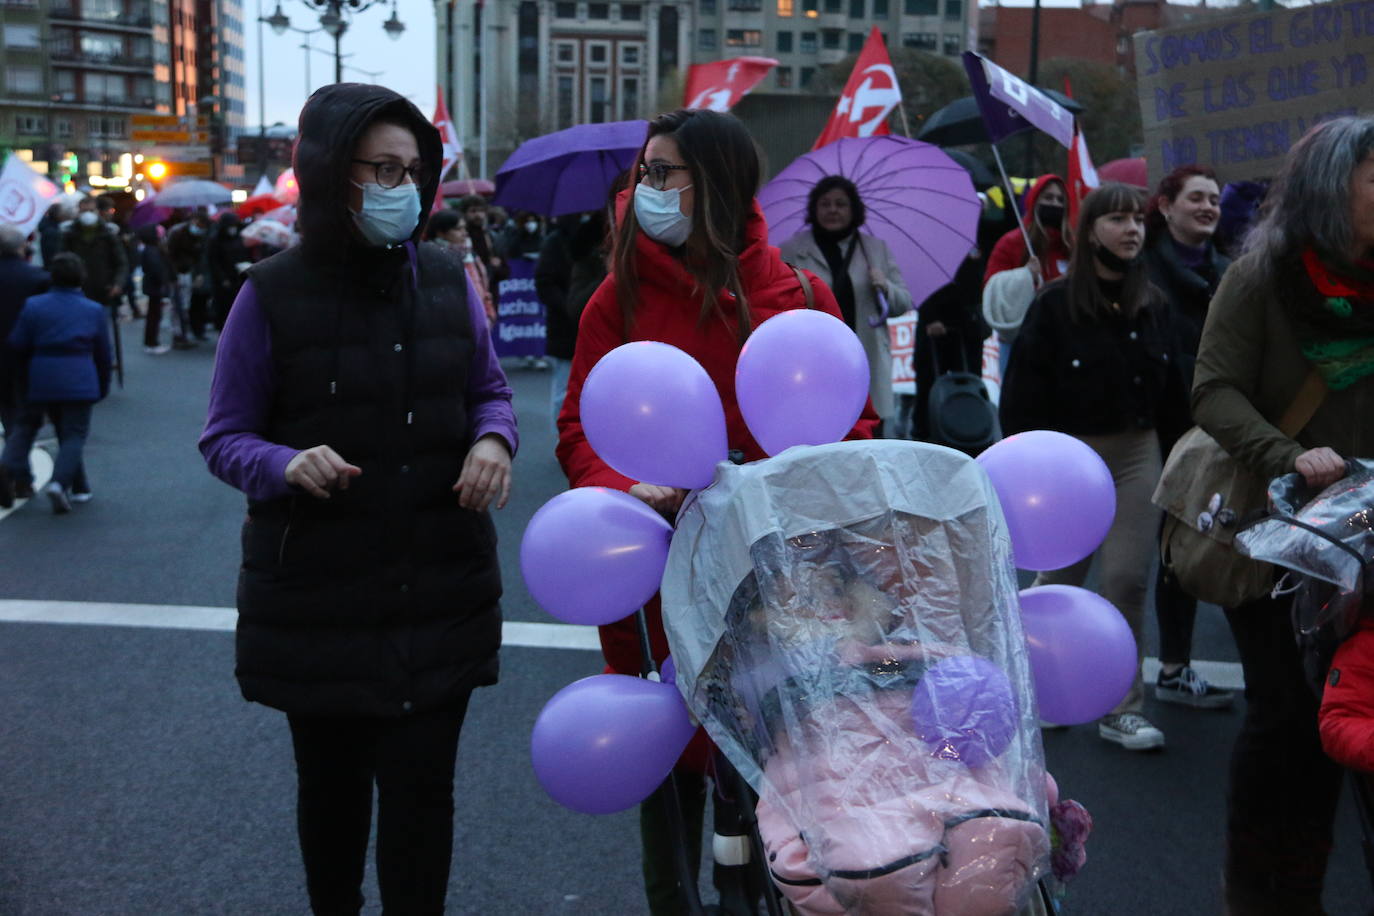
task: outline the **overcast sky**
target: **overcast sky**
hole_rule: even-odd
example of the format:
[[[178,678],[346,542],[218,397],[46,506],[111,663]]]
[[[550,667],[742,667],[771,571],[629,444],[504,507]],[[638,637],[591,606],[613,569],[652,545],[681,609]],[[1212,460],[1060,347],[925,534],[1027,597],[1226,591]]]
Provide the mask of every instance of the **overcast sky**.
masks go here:
[[[406,95],[429,117],[435,105],[435,28],[433,6],[423,0],[399,0],[397,14],[406,27],[400,39],[392,41],[381,27],[390,15],[390,4],[380,4],[354,17],[342,40],[345,81],[378,82]],[[333,82],[333,40],[322,30],[306,37],[290,31],[279,37],[266,24],[261,27],[266,53],[263,63],[266,121],[269,126],[278,121],[294,125],[306,95],[304,38],[314,46],[310,62],[311,90]],[[277,0],[244,0],[246,125],[252,130],[258,126],[259,96],[258,15],[271,16]],[[319,29],[319,14],[300,0],[282,0],[281,8],[295,29]]]
[[[398,0],[398,16],[407,27],[400,40],[389,39],[381,27],[390,14],[389,4],[381,4],[354,17],[350,28],[343,36],[345,80],[381,83],[412,99],[426,115],[432,115],[435,103],[435,17],[433,5],[425,0]],[[303,36],[291,31],[279,37],[264,25],[262,31],[267,53],[264,63],[267,125],[279,121],[294,125],[306,94]],[[247,124],[251,128],[258,127],[258,65],[257,16],[271,16],[277,0],[244,0]],[[311,89],[333,82],[333,42],[322,30],[307,37],[317,50],[311,53]],[[299,0],[282,0],[281,8],[296,29],[318,29],[318,13]],[[1078,6],[1078,0],[1043,0],[1044,6]],[[1001,5],[1030,6],[1033,0],[1012,0]],[[348,65],[382,74],[375,77],[350,69]],[[460,8],[472,9],[470,0],[459,0]]]

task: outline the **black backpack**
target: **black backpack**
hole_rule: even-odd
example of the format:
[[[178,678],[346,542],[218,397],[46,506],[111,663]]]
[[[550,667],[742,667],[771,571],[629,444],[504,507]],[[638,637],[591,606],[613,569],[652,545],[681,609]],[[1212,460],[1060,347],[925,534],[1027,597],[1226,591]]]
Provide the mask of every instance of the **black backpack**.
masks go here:
[[[931,351],[936,377],[929,394],[928,407],[929,441],[975,455],[1001,439],[1001,430],[996,406],[992,402],[980,375],[970,372],[963,355],[963,347],[959,347],[962,369],[941,374],[936,347],[932,341]]]

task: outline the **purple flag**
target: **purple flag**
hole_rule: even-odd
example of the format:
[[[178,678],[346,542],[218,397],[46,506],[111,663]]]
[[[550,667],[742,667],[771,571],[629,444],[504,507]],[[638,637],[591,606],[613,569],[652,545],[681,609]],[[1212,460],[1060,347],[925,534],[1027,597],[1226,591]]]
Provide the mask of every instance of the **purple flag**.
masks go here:
[[[536,295],[534,279],[535,260],[523,257],[513,257],[508,260],[510,277],[500,282],[498,292],[498,322],[494,332],[494,347],[498,357],[542,357],[545,353],[546,338],[545,307]]]
[[[1067,148],[1072,144],[1074,119],[1070,112],[1038,89],[974,52],[964,51],[963,60],[990,140],[995,143],[1026,130],[1038,128]]]

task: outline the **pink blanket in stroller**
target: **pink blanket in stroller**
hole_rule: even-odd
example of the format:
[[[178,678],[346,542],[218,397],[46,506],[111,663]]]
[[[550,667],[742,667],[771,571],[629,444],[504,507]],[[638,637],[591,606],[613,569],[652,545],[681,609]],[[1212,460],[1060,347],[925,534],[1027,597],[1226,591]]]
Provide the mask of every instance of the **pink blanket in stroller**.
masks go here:
[[[907,715],[910,691],[881,691],[865,706],[839,696],[820,709],[802,726],[806,743],[818,748],[844,735],[845,755],[802,753],[784,740],[766,764],[764,786],[757,812],[769,865],[778,887],[805,916],[869,914],[888,916],[992,916],[1015,913],[1031,886],[1035,864],[1048,854],[1048,836],[1030,804],[999,788],[996,761],[976,769],[932,756],[931,749],[912,734],[909,741],[895,740],[891,725]],[[819,829],[804,837],[787,813],[806,804]],[[924,787],[905,793],[892,793],[892,785]],[[873,702],[889,722],[875,721]]]

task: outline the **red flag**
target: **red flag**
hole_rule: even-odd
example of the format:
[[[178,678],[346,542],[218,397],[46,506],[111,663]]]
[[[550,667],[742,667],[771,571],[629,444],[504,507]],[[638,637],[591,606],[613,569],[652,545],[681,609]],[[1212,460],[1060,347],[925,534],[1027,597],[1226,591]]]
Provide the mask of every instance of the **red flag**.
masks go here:
[[[442,87],[436,86],[437,92],[437,102],[433,122],[440,134],[443,152],[443,156],[440,179],[444,177],[452,166],[462,158],[463,150],[446,108]]]
[[[830,120],[812,148],[817,149],[839,139],[847,137],[866,137],[891,133],[886,124],[887,115],[902,101],[901,91],[880,31],[873,27]]]
[[[1076,125],[1068,158],[1068,226],[1076,226],[1079,209],[1082,201],[1091,191],[1099,186],[1100,181],[1088,150],[1087,143],[1080,130]]]
[[[1085,139],[1077,122],[1075,121],[1073,138],[1069,150],[1068,163],[1067,226],[1076,227],[1079,210],[1082,201],[1091,191],[1100,185],[1100,181],[1090,156]],[[1064,80],[1065,93],[1069,98],[1073,97],[1070,79],[1066,74]]]
[[[691,109],[706,109],[723,112],[728,111],[745,95],[757,85],[779,61],[773,59],[760,57],[741,57],[704,64],[692,64],[689,70],[683,107]]]

